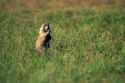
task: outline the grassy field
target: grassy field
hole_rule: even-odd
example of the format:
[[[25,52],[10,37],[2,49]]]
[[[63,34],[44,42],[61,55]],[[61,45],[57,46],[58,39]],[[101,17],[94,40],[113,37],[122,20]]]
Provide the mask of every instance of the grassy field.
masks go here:
[[[125,11],[124,0],[110,0],[110,3],[108,0],[102,1],[104,0],[97,0],[97,2],[93,0],[81,0],[77,1],[73,0],[66,0],[68,1],[62,0],[1,0],[0,5],[0,83],[124,83],[125,79]],[[51,45],[51,49],[47,50],[43,53],[39,53],[34,50],[34,44],[38,35],[38,31],[40,26],[43,22],[49,22],[51,27],[52,36]]]

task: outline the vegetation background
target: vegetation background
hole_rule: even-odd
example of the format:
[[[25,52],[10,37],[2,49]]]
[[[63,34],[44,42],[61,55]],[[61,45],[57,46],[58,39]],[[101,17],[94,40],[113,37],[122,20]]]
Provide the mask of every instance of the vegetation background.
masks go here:
[[[125,79],[125,0],[0,0],[0,83],[124,83]],[[51,42],[51,49],[47,50],[43,53],[39,53],[34,50],[34,44],[36,39],[38,35],[38,31],[41,24],[46,21],[50,23],[51,27],[51,30],[53,38]]]

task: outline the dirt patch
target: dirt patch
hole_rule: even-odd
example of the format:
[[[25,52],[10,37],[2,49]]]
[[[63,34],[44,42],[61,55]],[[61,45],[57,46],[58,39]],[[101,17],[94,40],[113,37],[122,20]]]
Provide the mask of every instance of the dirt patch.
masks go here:
[[[37,5],[37,1],[39,0],[22,0],[22,3],[29,7],[35,7]]]

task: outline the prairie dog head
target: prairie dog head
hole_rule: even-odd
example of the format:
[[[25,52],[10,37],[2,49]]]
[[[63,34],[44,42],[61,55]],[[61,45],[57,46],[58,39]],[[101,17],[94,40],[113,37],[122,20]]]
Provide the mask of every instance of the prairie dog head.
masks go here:
[[[48,23],[44,24],[42,24],[39,31],[39,34],[43,32],[46,33],[46,32],[50,32],[50,27]]]

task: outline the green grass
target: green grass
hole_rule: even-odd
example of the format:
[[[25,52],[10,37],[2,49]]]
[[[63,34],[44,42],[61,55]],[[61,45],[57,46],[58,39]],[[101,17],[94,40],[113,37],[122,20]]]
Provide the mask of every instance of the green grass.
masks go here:
[[[109,9],[105,9],[98,11],[91,9],[82,8],[79,10],[74,9],[50,10],[46,10],[46,7],[41,10],[38,6],[36,10],[23,7],[25,8],[19,6],[17,9],[13,10],[0,9],[0,24],[0,83],[124,83],[125,77],[125,11],[122,9],[115,9],[117,10]],[[52,35],[51,45],[51,49],[44,51],[46,52],[40,53],[36,52],[34,46],[38,33],[39,27],[44,20],[50,23]]]

